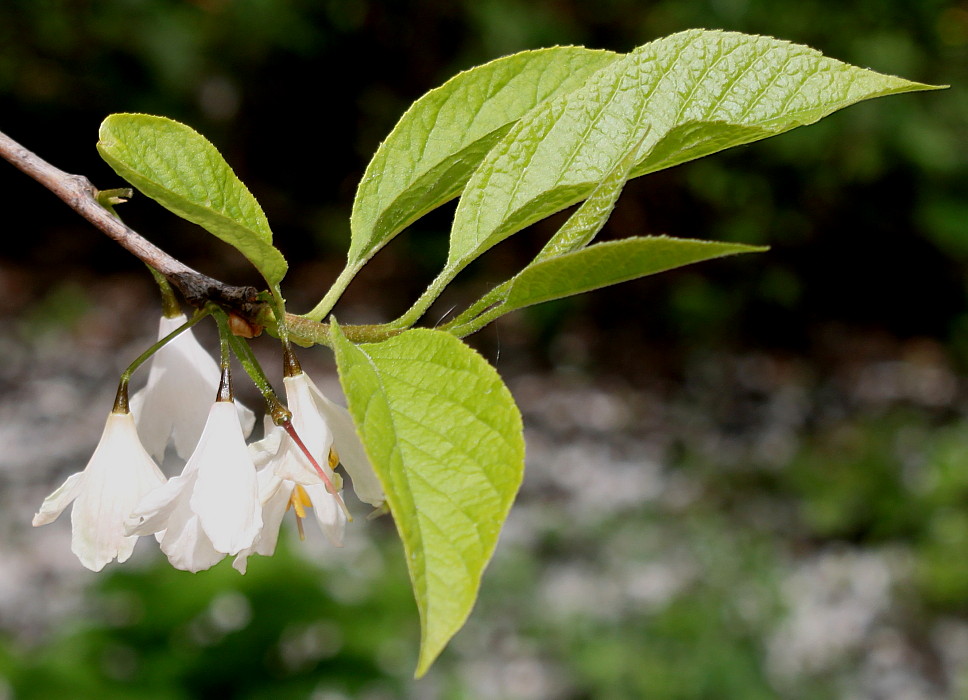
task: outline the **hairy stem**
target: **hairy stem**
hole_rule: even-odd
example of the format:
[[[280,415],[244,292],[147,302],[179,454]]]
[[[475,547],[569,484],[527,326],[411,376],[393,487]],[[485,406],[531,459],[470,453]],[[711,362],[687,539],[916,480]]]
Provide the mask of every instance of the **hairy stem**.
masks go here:
[[[496,304],[503,302],[506,297],[511,285],[511,279],[494,288],[484,296],[455,318],[439,327],[442,330],[449,330],[469,323],[484,312],[489,310]]]
[[[280,402],[266,375],[250,347],[242,338],[232,335],[229,339],[232,349],[240,363],[262,395],[267,405],[268,412],[274,416]]]
[[[459,338],[462,338],[477,332],[506,312],[502,309],[503,304],[498,304],[464,323],[451,325],[443,329]]]
[[[306,346],[317,345],[331,346],[330,333],[330,325],[326,323],[321,323],[302,316],[286,314],[286,323],[291,341],[297,344]],[[390,328],[385,325],[341,325],[342,333],[353,343],[380,342],[400,334],[404,329],[396,329]]]
[[[395,320],[385,324],[385,328],[401,330],[411,327],[418,321],[446,287],[463,268],[463,266],[453,268],[445,267],[406,313]]]
[[[147,264],[146,266],[158,286],[162,302],[163,315],[167,318],[173,318],[182,313],[181,309],[172,287],[165,277],[154,268]]]
[[[320,302],[309,312],[304,317],[316,321],[322,321],[332,309],[347,287],[359,270],[360,266],[351,267],[347,266],[342,271],[332,286]]]

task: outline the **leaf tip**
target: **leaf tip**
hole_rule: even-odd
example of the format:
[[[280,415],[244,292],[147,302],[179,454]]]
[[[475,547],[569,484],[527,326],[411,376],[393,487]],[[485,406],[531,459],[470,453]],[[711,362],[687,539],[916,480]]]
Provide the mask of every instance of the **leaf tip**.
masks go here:
[[[414,679],[419,680],[427,673],[442,650],[442,647],[436,649],[431,652],[426,648],[422,646],[418,657],[418,661],[414,673]]]
[[[340,341],[345,342],[346,340],[345,336],[342,331],[335,316],[331,314],[329,318],[330,336],[335,341]]]

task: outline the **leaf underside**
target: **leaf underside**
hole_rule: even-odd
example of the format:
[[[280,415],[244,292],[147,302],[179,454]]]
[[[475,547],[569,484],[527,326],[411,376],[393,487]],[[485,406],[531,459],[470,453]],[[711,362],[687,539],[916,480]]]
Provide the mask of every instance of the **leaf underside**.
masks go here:
[[[630,175],[634,177],[815,122],[827,114],[862,100],[932,87],[844,64],[809,48],[771,38],[718,31],[690,30],[647,44],[595,73],[581,88],[543,103],[516,123],[488,155],[467,184],[454,217],[447,268],[457,271],[484,251],[532,223],[584,199],[632,148],[639,149],[640,156]]]
[[[528,267],[513,279],[502,309],[506,312],[551,300],[586,292],[694,263],[734,254],[762,251],[766,248],[741,244],[673,238],[658,236],[654,237],[635,237],[595,244],[579,250],[554,257]]]
[[[358,187],[351,218],[351,243],[348,256],[350,266],[360,265],[400,231],[416,219],[458,195],[466,182],[483,158],[517,119],[542,102],[581,86],[591,73],[617,60],[619,56],[611,52],[574,47],[555,47],[514,54],[465,71],[417,100],[402,117],[372,158]]]
[[[380,343],[355,346],[346,340],[334,322],[332,336],[341,382],[363,443],[387,495],[387,500],[403,543],[421,621],[422,639],[416,674],[421,676],[465,621],[476,601],[481,575],[494,550],[502,526],[522,480],[524,464],[524,446],[521,418],[513,399],[495,370],[477,353],[449,333],[427,329],[413,329]]]

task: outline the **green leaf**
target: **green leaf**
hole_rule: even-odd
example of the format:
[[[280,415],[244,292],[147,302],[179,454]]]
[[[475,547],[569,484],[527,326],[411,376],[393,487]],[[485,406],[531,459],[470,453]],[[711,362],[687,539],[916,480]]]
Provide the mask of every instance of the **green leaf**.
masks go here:
[[[573,47],[556,47],[518,53],[465,71],[419,99],[405,113],[373,157],[359,185],[351,218],[352,235],[348,261],[351,267],[359,266],[411,222],[456,196],[484,157],[515,121],[539,103],[580,87],[591,73],[618,59],[615,53]]]
[[[341,382],[362,441],[387,494],[387,500],[403,543],[421,621],[422,639],[416,674],[422,675],[467,618],[475,602],[482,573],[495,548],[498,536],[523,477],[524,447],[521,418],[513,399],[496,371],[481,356],[449,333],[426,329],[413,329],[380,343],[355,346],[346,339],[334,321],[331,334]]]
[[[501,313],[635,279],[697,262],[739,253],[763,251],[767,248],[740,244],[661,237],[636,237],[596,244],[580,250],[551,258],[527,267],[512,280]]]
[[[812,49],[771,38],[718,31],[691,30],[649,43],[591,76],[583,87],[544,103],[517,122],[488,155],[467,184],[454,218],[447,269],[456,272],[479,254],[533,222],[584,199],[648,128],[640,161],[633,170],[634,177],[737,145],[761,139],[817,120],[834,111],[865,99],[933,87],[855,67],[826,57]]]
[[[642,140],[622,157],[595,188],[590,195],[559,229],[537,255],[532,264],[573,251],[579,250],[590,243],[608,220],[621,193],[633,167],[638,161]]]
[[[533,265],[547,259],[580,249],[588,244],[599,232],[611,214],[632,168],[638,160],[640,143],[621,159],[592,193],[558,230],[529,265]],[[469,307],[452,321],[445,325],[445,329],[462,338],[478,330],[500,314],[489,313],[483,318],[482,313],[504,301],[513,282],[513,278],[499,285]],[[474,323],[480,317],[482,324]]]
[[[286,274],[287,264],[281,253],[272,245],[272,235],[265,214],[253,196],[210,142],[188,126],[166,118],[140,114],[114,114],[106,118],[100,127],[97,148],[102,157],[117,173],[143,193],[179,216],[197,224],[240,251],[259,271],[272,286],[277,285]]]

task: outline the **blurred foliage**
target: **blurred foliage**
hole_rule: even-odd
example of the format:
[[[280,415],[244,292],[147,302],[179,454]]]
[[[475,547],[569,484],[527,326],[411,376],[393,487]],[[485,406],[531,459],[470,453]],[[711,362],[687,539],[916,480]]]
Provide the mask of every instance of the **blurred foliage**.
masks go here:
[[[388,531],[375,531],[364,551],[316,564],[283,544],[273,559],[256,559],[242,578],[225,563],[200,576],[173,570],[157,556],[150,565],[119,567],[99,578],[85,599],[85,614],[34,649],[12,642],[0,643],[0,686],[17,698],[173,698],[218,697],[247,698],[481,698],[482,687],[493,689],[486,697],[627,698],[776,697],[764,660],[764,643],[782,611],[776,589],[778,569],[776,543],[702,508],[674,521],[647,507],[631,517],[606,515],[593,530],[570,530],[566,512],[551,516],[546,525],[561,539],[561,550],[547,541],[532,547],[513,546],[498,555],[473,619],[423,682],[409,680],[415,659],[417,624],[399,545]],[[623,588],[629,557],[658,572],[669,565],[683,577],[679,585],[630,596]],[[797,698],[829,697],[830,678],[801,678]],[[545,691],[524,673],[515,680],[514,669],[539,662],[554,674]],[[578,571],[593,598],[567,593],[567,579]],[[474,666],[488,660],[498,666],[485,672],[499,675],[488,683]]]
[[[87,599],[88,613],[38,650],[11,652],[0,658],[0,671],[18,698],[49,698],[56,694],[74,698],[188,698],[195,697],[274,698],[307,698],[316,690],[343,694],[339,697],[402,697],[401,681],[411,669],[418,631],[402,559],[385,568],[381,552],[374,546],[367,553],[369,576],[359,570],[327,572],[296,557],[283,545],[271,560],[255,561],[243,578],[226,562],[200,577],[175,570],[159,561],[148,568],[122,568],[107,576]]]
[[[785,621],[791,559],[807,551],[820,552],[836,546],[907,553],[913,581],[892,613],[899,628],[914,636],[934,621],[968,613],[968,574],[963,553],[968,540],[968,482],[963,465],[968,429],[964,421],[922,416],[901,405],[807,432],[790,464],[779,470],[749,448],[732,452],[735,464],[685,450],[669,469],[690,480],[688,504],[660,500],[614,508],[605,502],[592,514],[577,515],[556,505],[553,495],[530,494],[522,507],[531,530],[501,545],[472,618],[424,681],[410,680],[417,647],[417,621],[399,543],[385,522],[349,533],[357,539],[350,551],[332,551],[323,543],[300,544],[284,537],[274,558],[254,558],[244,578],[224,563],[198,576],[174,571],[158,555],[148,563],[112,567],[87,594],[83,615],[32,649],[14,641],[0,642],[0,682],[17,698],[47,698],[56,693],[78,698],[189,698],[194,697],[371,699],[410,698],[557,698],[562,700],[647,698],[840,698],[864,649],[839,655],[834,662],[787,677],[777,672],[772,646]],[[761,516],[765,503],[782,518]]]

